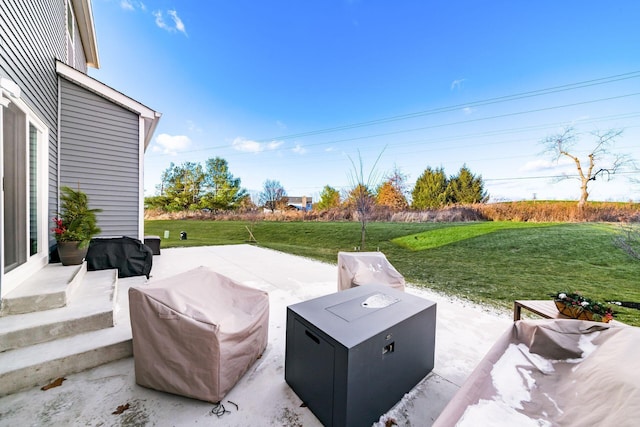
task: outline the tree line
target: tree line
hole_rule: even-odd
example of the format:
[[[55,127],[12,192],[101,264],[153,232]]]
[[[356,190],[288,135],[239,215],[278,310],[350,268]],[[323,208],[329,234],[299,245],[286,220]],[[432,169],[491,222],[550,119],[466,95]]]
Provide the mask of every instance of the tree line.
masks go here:
[[[480,175],[474,175],[466,165],[459,170],[458,174],[448,177],[442,168],[433,169],[429,166],[416,181],[413,189],[409,190],[406,183],[407,177],[397,168],[387,175],[377,187],[372,189],[360,182],[342,196],[338,190],[328,185],[323,188],[316,208],[323,210],[340,207],[342,205],[353,206],[357,205],[359,200],[369,199],[372,205],[386,207],[396,211],[411,209],[421,210],[439,208],[456,204],[462,204],[485,203],[488,199],[488,195],[484,187],[484,183]],[[406,197],[411,194],[411,201]]]
[[[216,157],[207,160],[204,165],[192,162],[186,162],[180,165],[172,164],[161,174],[161,183],[156,187],[158,195],[145,198],[145,207],[159,209],[170,212],[189,210],[208,210],[214,212],[242,210],[249,210],[261,207],[271,211],[288,209],[289,195],[278,180],[267,179],[264,183],[256,204],[245,189],[241,187],[241,179],[236,177],[230,172],[228,163],[224,158]],[[369,208],[380,206],[396,211],[406,210],[410,208],[422,210],[457,204],[483,203],[489,200],[481,176],[473,174],[465,164],[455,176],[446,176],[443,168],[433,169],[429,166],[417,180],[413,189],[409,191],[407,187],[407,177],[397,167],[377,185],[369,183],[356,182],[351,189],[340,191],[329,185],[324,187],[314,208],[320,210],[325,210],[342,207],[363,209],[363,203]]]
[[[351,188],[341,192],[328,184],[324,187],[314,208],[325,210],[341,207],[351,208],[361,216],[366,216],[376,205],[398,211],[409,209],[421,210],[436,209],[455,204],[471,204],[488,202],[488,197],[481,175],[474,175],[466,165],[462,166],[456,175],[447,176],[442,167],[436,168],[427,167],[416,181],[412,189],[407,189],[406,176],[397,167],[377,184],[371,172],[365,180],[361,161],[359,166],[352,161],[353,166]],[[241,187],[241,179],[233,176],[225,159],[217,157],[206,160],[204,167],[200,163],[187,162],[180,165],[171,164],[162,174],[157,196],[145,198],[146,207],[172,211],[206,209],[213,211],[247,210],[263,207],[272,211],[285,209],[289,206],[287,192],[279,181],[269,179],[265,181],[256,204],[245,189]],[[584,160],[574,154],[580,135],[572,127],[548,137],[541,141],[546,153],[556,162],[563,157],[570,159],[576,165],[576,177],[565,175],[558,179],[577,178],[580,184],[580,196],[578,207],[583,208],[589,196],[589,187],[597,178],[612,179],[615,174],[625,169],[638,170],[634,160],[628,155],[613,151],[613,142],[622,135],[622,130],[596,131],[589,133],[593,138],[592,148]]]
[[[249,194],[241,185],[241,179],[233,176],[225,159],[218,157],[207,159],[204,166],[198,163],[186,162],[181,165],[176,165],[172,162],[168,168],[161,174],[161,182],[157,188],[158,195],[145,198],[145,204],[147,208],[155,208],[171,212],[205,209],[215,212],[219,211],[236,210],[249,207],[252,203]]]

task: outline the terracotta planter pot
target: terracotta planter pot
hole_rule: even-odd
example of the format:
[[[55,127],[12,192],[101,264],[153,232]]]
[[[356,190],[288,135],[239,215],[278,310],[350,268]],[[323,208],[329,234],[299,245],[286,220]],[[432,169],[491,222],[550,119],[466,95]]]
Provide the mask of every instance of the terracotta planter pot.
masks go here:
[[[77,265],[82,264],[87,253],[89,247],[82,248],[78,248],[79,242],[73,241],[69,241],[65,242],[58,242],[58,252],[61,263],[66,266],[71,265]]]

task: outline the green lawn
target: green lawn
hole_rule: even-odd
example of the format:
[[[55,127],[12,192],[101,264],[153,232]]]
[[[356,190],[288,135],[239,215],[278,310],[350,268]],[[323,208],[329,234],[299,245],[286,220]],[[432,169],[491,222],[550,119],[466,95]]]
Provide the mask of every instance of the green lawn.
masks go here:
[[[538,224],[504,222],[480,223],[370,223],[367,228],[368,233],[366,250],[381,250],[409,282],[451,295],[510,311],[514,299],[548,299],[551,292],[576,290],[593,299],[606,300],[640,301],[640,262],[631,258],[611,243],[618,229],[615,225],[574,223]],[[260,246],[335,263],[338,251],[353,251],[360,241],[359,222],[259,222],[252,224],[240,221],[146,220],[146,234],[164,235],[164,230],[170,230],[170,239],[162,241],[162,247],[231,244],[246,243],[250,237],[246,227],[250,227]],[[640,326],[640,311],[616,307],[618,321]],[[188,240],[179,241],[179,231],[187,231]]]
[[[480,222],[468,224],[460,224],[434,230],[430,230],[393,239],[392,242],[413,251],[431,249],[461,241],[508,229],[543,227],[555,225],[551,223],[508,222],[507,221],[495,222]]]

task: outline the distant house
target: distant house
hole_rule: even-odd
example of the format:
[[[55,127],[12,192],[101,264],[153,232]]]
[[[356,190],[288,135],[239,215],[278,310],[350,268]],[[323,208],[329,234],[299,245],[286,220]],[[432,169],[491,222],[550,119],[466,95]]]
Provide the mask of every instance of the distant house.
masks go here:
[[[301,197],[292,196],[288,196],[288,207],[291,209],[301,210],[304,211],[311,211],[313,206],[312,197],[303,196]]]
[[[79,188],[88,194],[91,207],[103,209],[97,219],[103,236],[125,236],[144,238],[143,207],[143,157],[161,115],[152,109],[88,76],[87,67],[100,67],[90,0],[1,0],[0,5],[0,32],[2,39],[0,46],[0,139],[3,147],[0,153],[0,171],[4,184],[0,207],[0,219],[3,237],[0,243],[0,298],[16,287],[19,283],[45,266],[55,241],[51,234],[52,219],[58,211],[60,187],[65,186]]]

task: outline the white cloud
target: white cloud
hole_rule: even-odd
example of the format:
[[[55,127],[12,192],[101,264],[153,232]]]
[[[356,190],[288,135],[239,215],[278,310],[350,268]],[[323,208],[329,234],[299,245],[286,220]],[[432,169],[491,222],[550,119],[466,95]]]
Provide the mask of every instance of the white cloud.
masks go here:
[[[463,110],[464,114],[469,115],[476,111],[474,109],[470,107],[464,107]]]
[[[163,133],[158,135],[155,139],[155,144],[153,148],[153,152],[160,152],[166,154],[176,155],[178,151],[184,150],[191,145],[191,141],[189,137],[184,135],[171,135]]]
[[[284,145],[284,141],[274,141],[276,140],[269,142],[267,145],[267,149],[272,150],[274,150],[281,146],[283,143]]]
[[[183,33],[185,36],[187,35],[185,27],[183,22],[179,17],[176,11],[177,10],[168,10],[167,12],[170,16],[174,22],[176,30]]]
[[[147,9],[145,4],[140,1],[132,0],[120,0],[120,7],[125,10],[132,11],[136,11],[134,10],[139,9],[145,13]]]
[[[121,8],[127,10],[134,10],[134,7],[130,0],[121,0],[120,3]]]
[[[533,172],[537,173],[542,172],[551,172],[557,174],[571,172],[571,170],[569,167],[574,163],[569,159],[562,158],[557,161],[546,159],[538,159],[530,161],[523,165],[519,170],[521,172]]]
[[[293,152],[301,155],[306,153],[307,151],[306,149],[299,144],[295,144],[297,145],[292,149]]]
[[[239,151],[257,153],[263,151],[263,148],[261,143],[255,141],[249,140],[239,137],[234,139],[232,144],[233,148]]]
[[[176,10],[168,10],[167,13],[171,18],[173,22],[173,26],[168,24],[164,19],[162,11],[158,10],[151,13],[155,18],[155,22],[158,27],[167,31],[172,32],[181,31],[185,36],[187,35],[186,30],[184,24],[177,14]]]
[[[169,31],[171,30],[164,21],[163,16],[161,11],[154,11],[152,13],[155,18],[155,22],[158,27],[165,30]]]
[[[452,82],[450,86],[450,90],[454,90],[456,89],[460,90],[462,88],[463,84],[467,79],[463,78],[461,79],[457,79]]]
[[[335,148],[333,147],[329,147],[325,149],[325,152],[331,152],[335,150]]]
[[[276,125],[281,129],[287,129],[287,128],[286,124],[285,124],[279,120],[277,122],[276,120]]]
[[[266,150],[274,150],[281,146],[285,142],[281,141],[272,141],[268,143],[263,143],[243,138],[244,137],[238,137],[233,140],[232,146],[235,150],[246,152],[257,153],[262,152]]]

